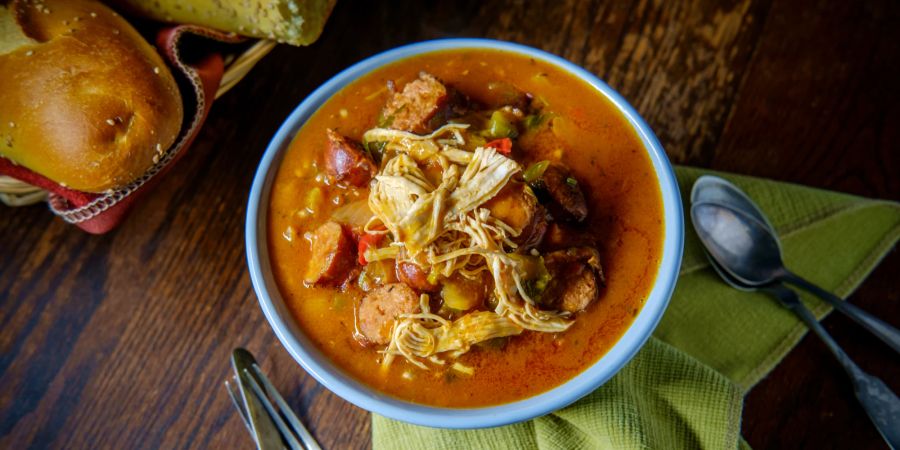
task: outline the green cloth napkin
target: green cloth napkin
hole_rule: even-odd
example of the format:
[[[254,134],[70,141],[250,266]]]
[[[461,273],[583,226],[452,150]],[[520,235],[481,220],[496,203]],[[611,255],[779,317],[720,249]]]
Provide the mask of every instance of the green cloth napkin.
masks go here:
[[[736,291],[723,283],[709,266],[687,213],[685,248],[678,284],[668,309],[656,331],[641,351],[609,382],[571,406],[528,422],[483,430],[447,430],[415,426],[373,415],[373,449],[565,449],[588,448],[643,449],[654,448],[750,448],[739,436],[743,396],[790,351],[807,330],[790,312],[762,294]],[[716,173],[740,186],[764,210],[780,235],[786,264],[799,274],[844,298],[851,293],[900,238],[900,204],[863,198],[755,178]],[[689,189],[700,175],[713,172],[679,166],[676,171],[685,207],[689,207]],[[826,304],[801,293],[804,301],[820,319],[831,310]]]

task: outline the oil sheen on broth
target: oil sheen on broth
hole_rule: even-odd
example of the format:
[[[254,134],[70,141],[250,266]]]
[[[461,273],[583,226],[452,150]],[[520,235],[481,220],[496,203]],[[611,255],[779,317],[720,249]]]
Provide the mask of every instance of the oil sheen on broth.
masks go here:
[[[511,53],[489,50],[453,50],[426,54],[396,62],[356,80],[327,101],[300,130],[285,155],[272,188],[268,220],[268,241],[274,274],[282,294],[303,331],[338,366],[357,379],[385,393],[407,401],[446,407],[475,407],[506,403],[533,396],[562,384],[593,364],[615,344],[640,310],[654,283],[661,257],[664,234],[661,197],[650,160],[637,135],[611,103],[588,84],[548,64]],[[331,128],[357,141],[378,122],[380,112],[390,93],[386,86],[391,79],[398,87],[413,80],[424,70],[476,100],[492,97],[491,83],[506,82],[542,101],[549,123],[542,131],[522,134],[514,143],[532,161],[556,158],[569,167],[585,195],[590,213],[581,228],[592,236],[600,255],[606,281],[598,300],[578,315],[572,327],[561,333],[526,332],[501,340],[500,345],[477,345],[457,360],[474,371],[470,376],[451,370],[423,370],[399,358],[383,370],[378,347],[364,347],[354,337],[355,311],[364,294],[354,282],[345,289],[306,286],[303,279],[310,260],[310,243],[303,236],[329,220],[335,208],[368,197],[368,188],[339,189],[316,181],[328,141],[324,130]]]

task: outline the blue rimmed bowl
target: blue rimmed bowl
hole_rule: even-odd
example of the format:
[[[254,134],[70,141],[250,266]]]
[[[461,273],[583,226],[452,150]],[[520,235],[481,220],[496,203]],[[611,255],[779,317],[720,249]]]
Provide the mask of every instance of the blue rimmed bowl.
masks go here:
[[[498,426],[526,420],[546,414],[566,406],[598,388],[614,375],[636,354],[652,333],[665,311],[678,275],[683,245],[683,211],[677,183],[670,163],[656,137],[645,122],[621,96],[593,74],[555,55],[523,45],[484,39],[447,39],[412,44],[384,52],[357,63],[332,78],[307,97],[289,116],[272,139],[258,167],[248,202],[245,231],[247,256],[252,282],[264,314],[284,347],[305,370],[331,391],[359,407],[387,417],[420,425],[447,428],[478,428]],[[665,233],[662,258],[655,283],[642,309],[625,333],[609,351],[585,371],[556,388],[535,396],[507,404],[475,408],[440,408],[411,403],[380,393],[346,374],[313,344],[296,323],[276,285],[269,258],[266,221],[270,192],[278,167],[293,138],[304,124],[330,97],[355,80],[392,62],[427,53],[454,49],[490,49],[516,53],[551,64],[585,81],[614,104],[640,137],[653,165],[662,196]]]

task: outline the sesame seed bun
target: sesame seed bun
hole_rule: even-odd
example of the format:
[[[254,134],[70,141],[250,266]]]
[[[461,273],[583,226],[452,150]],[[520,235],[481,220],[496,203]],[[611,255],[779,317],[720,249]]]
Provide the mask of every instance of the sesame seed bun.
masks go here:
[[[183,118],[182,101],[175,81],[159,54],[120,16],[99,2],[87,0],[58,0],[24,1],[17,0],[0,7],[0,83],[3,100],[0,104],[0,155],[69,188],[87,192],[102,192],[128,184],[142,175],[171,147],[178,135]]]

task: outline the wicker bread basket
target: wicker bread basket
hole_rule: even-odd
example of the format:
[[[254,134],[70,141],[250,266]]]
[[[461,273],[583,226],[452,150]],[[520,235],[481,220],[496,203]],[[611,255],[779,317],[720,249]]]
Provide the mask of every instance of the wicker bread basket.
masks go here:
[[[216,94],[216,98],[221,97],[245,77],[254,66],[260,60],[274,48],[277,42],[269,40],[260,40],[250,47],[243,53],[225,58],[226,65],[220,85]],[[0,176],[0,202],[12,207],[30,205],[46,200],[47,192],[41,189],[11,177]]]

